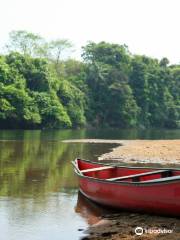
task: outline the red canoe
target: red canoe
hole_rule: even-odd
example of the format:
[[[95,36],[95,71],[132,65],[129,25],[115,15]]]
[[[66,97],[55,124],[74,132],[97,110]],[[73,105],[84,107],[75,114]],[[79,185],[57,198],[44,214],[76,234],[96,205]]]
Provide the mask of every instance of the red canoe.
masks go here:
[[[73,163],[75,171],[79,178],[80,191],[88,198],[98,203],[112,207],[124,209],[139,212],[146,212],[176,216],[180,216],[180,169],[137,167],[116,166],[112,164],[106,164],[94,162],[87,160],[76,159]]]

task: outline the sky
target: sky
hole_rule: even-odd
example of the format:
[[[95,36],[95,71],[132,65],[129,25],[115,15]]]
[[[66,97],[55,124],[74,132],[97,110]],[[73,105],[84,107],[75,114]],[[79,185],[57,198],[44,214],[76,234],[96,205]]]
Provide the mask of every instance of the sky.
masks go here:
[[[132,54],[143,54],[160,59],[167,56],[171,63],[180,63],[180,33],[179,29],[180,21],[180,0],[0,0],[0,47],[2,48],[8,40],[8,34],[13,30],[26,30],[30,32],[36,33],[49,40],[61,38],[66,38],[71,40],[74,44],[77,50],[73,55],[78,58],[80,56],[81,46],[85,45],[88,41],[92,41],[96,42],[105,41],[113,43],[124,44],[128,45],[129,49]]]

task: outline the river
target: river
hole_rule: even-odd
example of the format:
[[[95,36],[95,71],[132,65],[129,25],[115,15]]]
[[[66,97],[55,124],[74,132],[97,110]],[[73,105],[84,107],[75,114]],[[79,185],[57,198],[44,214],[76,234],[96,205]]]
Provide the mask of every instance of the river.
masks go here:
[[[63,130],[43,131],[37,130],[33,131],[13,130],[15,131],[3,130],[0,131],[0,228],[1,226],[0,237],[1,240],[18,240],[22,239],[31,240],[74,240],[78,239],[84,235],[82,230],[86,229],[93,219],[88,219],[87,214],[83,214],[81,209],[86,208],[84,212],[91,211],[79,195],[78,197],[78,183],[70,162],[77,157],[85,158],[93,160],[102,154],[109,151],[115,145],[109,144],[68,143],[62,143],[62,140],[82,138],[121,139],[180,139],[180,130],[164,130],[159,129],[149,130],[99,129],[97,130]],[[93,217],[98,217],[97,210]]]

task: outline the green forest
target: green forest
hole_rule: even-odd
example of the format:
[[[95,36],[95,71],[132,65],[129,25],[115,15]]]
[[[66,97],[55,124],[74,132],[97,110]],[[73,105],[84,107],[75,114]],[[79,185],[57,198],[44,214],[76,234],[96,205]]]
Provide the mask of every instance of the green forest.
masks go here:
[[[9,35],[9,40],[0,56],[0,129],[54,129],[88,127],[114,127],[129,128],[138,127],[149,128],[153,127],[172,128],[180,128],[180,65],[171,65],[166,57],[160,60],[142,55],[134,55],[129,51],[127,46],[105,42],[94,43],[89,41],[87,45],[82,47],[82,60],[78,60],[71,58],[71,54],[74,50],[73,44],[68,39],[59,39],[47,41],[40,36],[36,34],[24,31],[12,31]]]

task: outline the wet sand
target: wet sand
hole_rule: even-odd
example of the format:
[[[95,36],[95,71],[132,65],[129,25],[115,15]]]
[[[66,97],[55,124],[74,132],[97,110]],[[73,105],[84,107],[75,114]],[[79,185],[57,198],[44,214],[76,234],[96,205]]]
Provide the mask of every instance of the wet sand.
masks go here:
[[[130,240],[136,239],[143,240],[145,239],[150,240],[154,240],[158,239],[163,240],[176,240],[180,239],[180,218],[174,218],[166,217],[135,213],[130,213],[124,212],[118,213],[114,213],[102,215],[96,223],[90,226],[87,232],[89,236],[87,236],[82,239],[97,240],[121,240],[119,239]],[[151,164],[156,163],[164,165],[175,164],[180,165],[180,140],[112,140],[85,139],[81,140],[73,140],[73,142],[96,143],[114,143],[119,144],[109,153],[103,154],[98,160],[109,160],[118,161],[126,163],[134,163]],[[136,235],[135,232],[136,227],[142,227],[144,232],[141,236]],[[146,233],[144,229],[149,230],[155,229],[158,231],[169,231],[172,233],[158,233],[155,231],[150,233]],[[71,140],[68,142],[72,142]]]
[[[164,240],[176,240],[180,239],[180,219],[174,218],[165,217],[148,215],[144,214],[132,213],[123,212],[121,213],[112,214],[101,216],[104,218],[94,225],[89,228],[87,237],[82,239],[97,240],[132,240],[136,239],[143,240],[147,239],[148,240],[157,240],[155,239]],[[143,230],[143,235],[136,235],[135,230],[137,227],[141,227]]]

